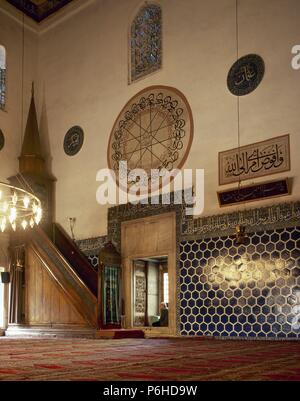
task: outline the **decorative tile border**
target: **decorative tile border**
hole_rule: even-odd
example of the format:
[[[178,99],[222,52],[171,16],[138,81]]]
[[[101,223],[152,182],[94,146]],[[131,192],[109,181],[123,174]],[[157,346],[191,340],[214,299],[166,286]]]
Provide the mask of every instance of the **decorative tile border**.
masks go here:
[[[287,178],[284,179],[274,180],[257,184],[246,185],[241,188],[237,187],[220,191],[217,192],[218,199],[220,207],[226,207],[235,205],[239,205],[251,202],[256,202],[260,200],[263,200],[282,197],[290,195],[291,191],[291,187],[290,180]]]
[[[87,256],[91,256],[95,255],[99,253],[101,248],[102,248],[107,241],[107,236],[99,236],[101,237],[97,237],[81,240],[77,240],[76,243],[80,250]]]
[[[177,235],[181,240],[208,238],[221,235],[233,235],[237,224],[246,226],[248,232],[252,232],[266,230],[289,227],[295,225],[300,225],[300,201],[275,205],[266,207],[225,214],[215,215],[193,219],[191,216],[185,216],[185,205],[174,205],[174,194],[172,195],[173,202],[169,205],[145,205],[141,204],[135,205],[128,204],[114,207],[109,209],[108,214],[108,235],[104,236],[75,241],[82,252],[88,256],[97,254],[108,239],[112,240],[119,250],[121,241],[121,222],[175,211],[177,219]]]
[[[223,235],[221,236],[233,235],[237,224],[243,225],[247,227],[247,232],[251,232],[275,229],[289,227],[295,225],[300,225],[300,201],[275,205],[226,214],[216,215],[194,219],[192,222],[188,222],[187,226],[182,227],[182,239],[193,239],[208,238]]]
[[[90,263],[92,268],[96,271],[98,270],[98,257],[100,250],[104,245],[107,241],[107,236],[99,236],[101,237],[97,237],[81,240],[77,240],[76,243],[80,250],[85,254],[88,259]]]

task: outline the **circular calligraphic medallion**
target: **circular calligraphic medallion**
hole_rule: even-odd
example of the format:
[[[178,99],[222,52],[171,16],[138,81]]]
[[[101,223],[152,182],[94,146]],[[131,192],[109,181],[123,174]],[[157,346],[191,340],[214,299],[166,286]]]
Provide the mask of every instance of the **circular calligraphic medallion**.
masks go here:
[[[5,144],[5,138],[3,133],[1,129],[0,130],[0,151],[2,150]]]
[[[116,120],[111,133],[108,146],[108,166],[115,172],[117,181],[119,184],[119,176],[123,180],[126,173],[128,186],[135,184],[139,180],[132,178],[131,171],[137,169],[143,169],[147,174],[148,184],[151,171],[171,171],[182,167],[189,153],[193,138],[193,121],[191,109],[184,95],[175,88],[164,86],[151,86],[136,94],[123,108]],[[127,162],[127,170],[123,172],[121,162]]]
[[[84,138],[84,133],[81,127],[77,126],[73,126],[75,127],[70,128],[66,134],[64,140],[64,149],[65,153],[69,156],[73,156],[77,154],[81,149],[83,144]]]
[[[263,59],[259,56],[254,54],[250,54],[241,58],[234,63],[230,70],[228,74],[227,80],[227,84],[229,91],[233,94],[237,96],[243,96],[248,94],[255,90],[259,85],[263,78],[265,70],[265,65]]]

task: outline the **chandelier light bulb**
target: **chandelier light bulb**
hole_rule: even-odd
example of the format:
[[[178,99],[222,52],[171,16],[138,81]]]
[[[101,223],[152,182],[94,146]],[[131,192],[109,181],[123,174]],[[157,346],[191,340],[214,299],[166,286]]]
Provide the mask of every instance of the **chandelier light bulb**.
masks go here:
[[[15,207],[12,207],[10,210],[9,220],[12,225],[15,221],[17,217],[17,211]]]
[[[2,217],[0,226],[1,232],[4,232],[6,227],[6,218],[4,217]]]
[[[23,203],[25,208],[27,209],[30,203],[30,200],[28,196],[25,196],[23,199]]]
[[[41,208],[38,207],[37,210],[35,217],[35,221],[37,225],[38,225],[41,220],[42,216],[42,212]]]
[[[12,197],[12,201],[13,205],[16,205],[18,200],[18,197],[15,191],[14,194]]]
[[[34,228],[35,222],[38,224],[42,218],[42,209],[40,200],[33,194],[23,189],[6,183],[0,182],[0,231],[4,232],[9,222],[14,231],[22,227],[25,231],[29,227]]]

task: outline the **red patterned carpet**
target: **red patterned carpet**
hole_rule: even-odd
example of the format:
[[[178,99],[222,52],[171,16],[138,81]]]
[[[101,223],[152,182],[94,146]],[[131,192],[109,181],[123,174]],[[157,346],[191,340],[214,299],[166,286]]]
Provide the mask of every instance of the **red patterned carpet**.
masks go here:
[[[196,338],[152,339],[89,340],[85,339],[11,339],[0,336],[0,380],[79,380],[83,381],[90,380],[125,381],[142,380],[148,381],[155,380],[196,380],[300,380],[300,342],[237,341],[207,340]]]

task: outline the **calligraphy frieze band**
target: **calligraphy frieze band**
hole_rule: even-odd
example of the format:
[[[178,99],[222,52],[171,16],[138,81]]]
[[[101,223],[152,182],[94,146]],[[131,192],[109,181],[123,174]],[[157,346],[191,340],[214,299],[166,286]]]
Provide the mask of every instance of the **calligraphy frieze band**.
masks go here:
[[[290,194],[290,190],[288,178],[279,180],[257,184],[251,185],[239,188],[232,189],[218,192],[219,203],[221,207],[233,205],[241,203],[249,202],[281,196],[288,195]]]
[[[219,152],[219,185],[223,185],[273,174],[285,172],[290,170],[290,146],[289,135],[284,135],[278,137],[226,151],[222,152]]]

